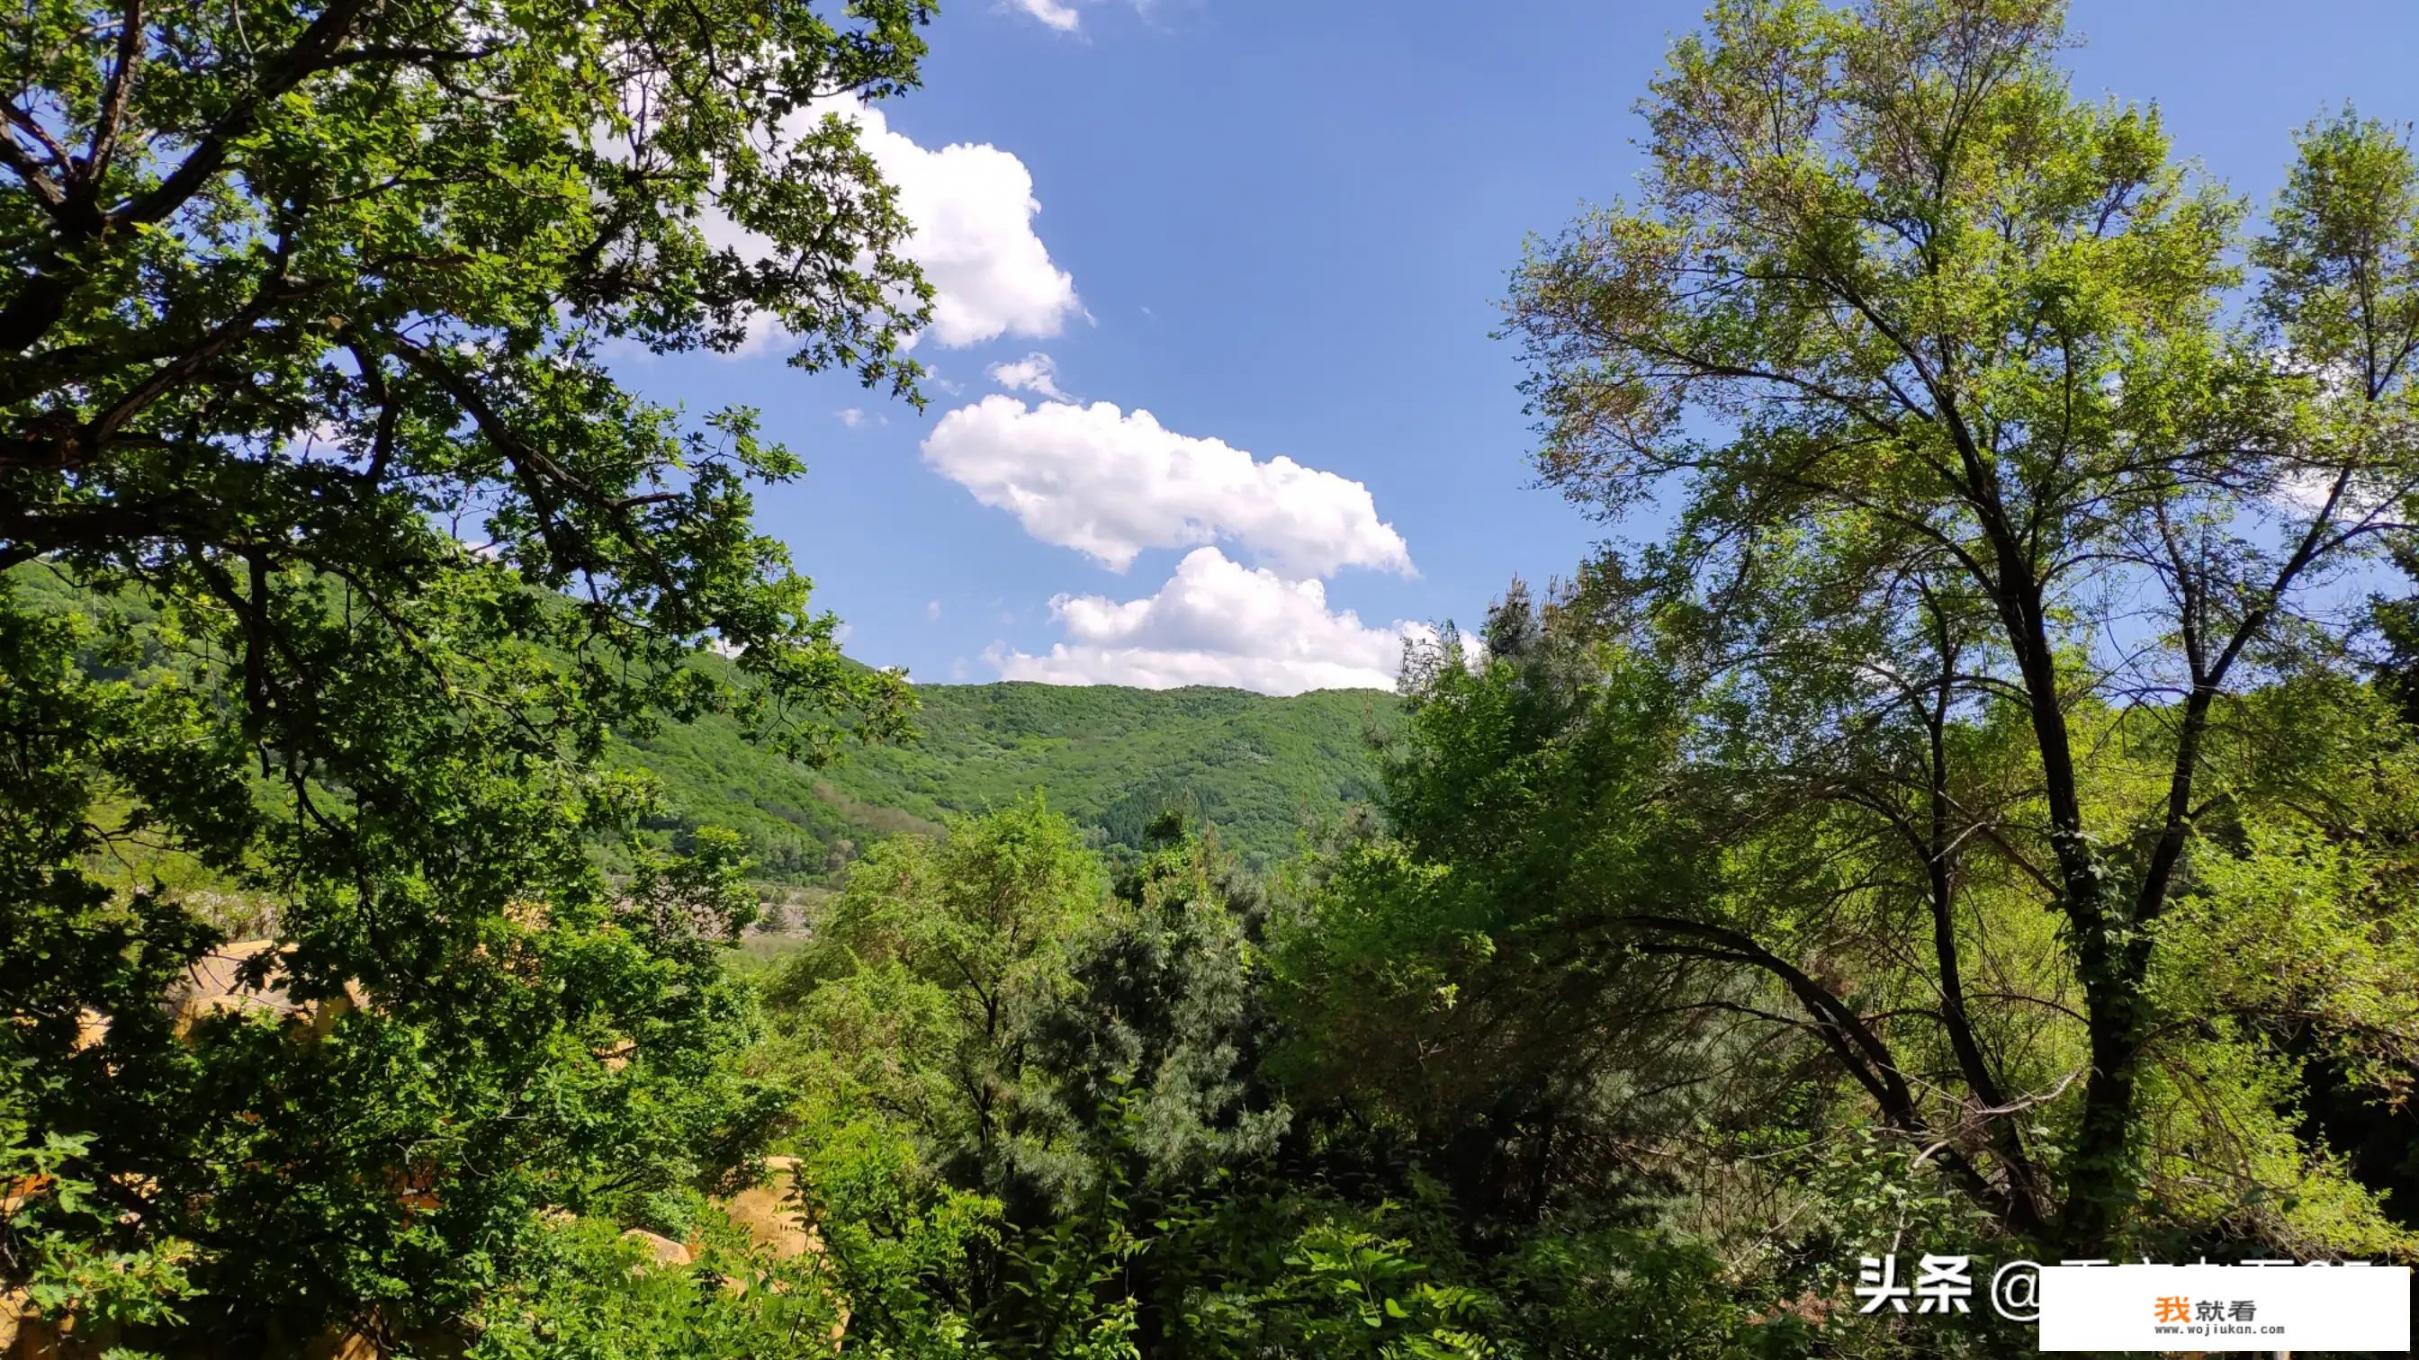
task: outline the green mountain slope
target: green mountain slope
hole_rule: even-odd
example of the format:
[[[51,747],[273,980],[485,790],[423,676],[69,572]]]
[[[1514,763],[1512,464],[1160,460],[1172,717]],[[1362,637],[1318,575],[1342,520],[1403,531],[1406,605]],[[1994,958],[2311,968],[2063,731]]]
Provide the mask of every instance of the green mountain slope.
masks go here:
[[[731,827],[746,836],[764,878],[795,882],[827,881],[850,856],[887,834],[933,830],[951,813],[986,811],[1039,789],[1062,811],[1094,830],[1103,846],[1137,845],[1153,816],[1178,806],[1217,827],[1223,840],[1249,861],[1266,862],[1290,853],[1306,813],[1366,799],[1376,770],[1370,737],[1383,732],[1398,711],[1395,696],[1378,690],[1326,691],[1285,698],[1206,686],[1169,690],[1001,683],[919,686],[918,740],[896,747],[855,748],[836,766],[811,770],[744,739],[733,721],[711,718],[617,746],[611,759],[653,771],[662,782],[667,810],[654,829],[670,838],[702,824]],[[86,593],[39,563],[8,572],[7,584],[39,608],[73,612],[94,607]],[[141,631],[150,627],[149,609],[130,594],[110,604]]]
[[[920,686],[919,740],[906,746],[854,750],[837,766],[811,771],[741,740],[730,724],[712,721],[673,728],[623,749],[618,758],[655,771],[665,784],[669,831],[710,823],[734,827],[748,837],[767,876],[805,881],[824,876],[853,850],[885,835],[932,828],[949,814],[990,809],[1037,789],[1109,845],[1134,845],[1159,811],[1182,806],[1219,828],[1221,836],[1248,859],[1266,861],[1289,853],[1307,811],[1365,799],[1375,772],[1369,736],[1385,729],[1397,712],[1394,696],[1380,691],[1323,691],[1285,699],[1207,686],[1170,690],[1003,683]]]

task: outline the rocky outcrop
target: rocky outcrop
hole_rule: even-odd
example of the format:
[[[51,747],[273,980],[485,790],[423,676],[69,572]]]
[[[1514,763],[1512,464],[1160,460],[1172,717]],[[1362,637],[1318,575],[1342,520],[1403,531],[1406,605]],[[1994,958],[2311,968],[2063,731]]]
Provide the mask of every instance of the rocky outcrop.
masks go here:
[[[688,1246],[647,1230],[632,1228],[624,1231],[621,1235],[625,1240],[636,1242],[649,1253],[650,1261],[646,1264],[656,1267],[685,1267],[692,1263],[693,1255]]]

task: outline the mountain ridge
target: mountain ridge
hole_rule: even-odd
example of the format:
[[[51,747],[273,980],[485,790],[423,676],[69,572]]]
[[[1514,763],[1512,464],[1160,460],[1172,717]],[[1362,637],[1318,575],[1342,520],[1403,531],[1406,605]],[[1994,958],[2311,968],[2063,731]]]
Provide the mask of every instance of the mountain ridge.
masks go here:
[[[868,845],[890,834],[937,832],[951,816],[986,812],[1037,791],[1087,830],[1100,848],[1137,847],[1160,812],[1177,807],[1210,826],[1247,862],[1262,865],[1289,855],[1310,812],[1365,802],[1376,779],[1376,748],[1400,701],[1381,690],[1323,690],[1285,697],[1214,685],[1163,689],[997,681],[979,684],[917,684],[916,739],[900,744],[851,746],[836,763],[811,768],[746,739],[734,719],[713,715],[612,741],[607,763],[652,771],[661,785],[663,807],[645,829],[666,843],[704,826],[726,826],[744,837],[760,877],[773,882],[829,886]],[[94,611],[103,602],[56,570],[26,563],[0,579],[39,609],[62,612]],[[112,595],[105,606],[142,633],[154,620],[138,590]],[[699,665],[728,664],[706,655]]]
[[[852,748],[834,764],[812,769],[743,741],[724,719],[705,719],[617,745],[616,760],[653,771],[664,783],[666,810],[656,829],[673,833],[705,825],[730,825],[746,837],[763,873],[774,879],[811,882],[829,878],[853,855],[884,835],[935,830],[950,816],[982,812],[1036,791],[1091,832],[1103,847],[1138,846],[1155,816],[1175,807],[1210,825],[1248,861],[1265,863],[1288,854],[1311,809],[1364,802],[1374,787],[1377,748],[1400,702],[1386,690],[1324,690],[1283,697],[1212,685],[1157,689],[1002,681],[982,684],[918,684],[917,739],[908,743]]]

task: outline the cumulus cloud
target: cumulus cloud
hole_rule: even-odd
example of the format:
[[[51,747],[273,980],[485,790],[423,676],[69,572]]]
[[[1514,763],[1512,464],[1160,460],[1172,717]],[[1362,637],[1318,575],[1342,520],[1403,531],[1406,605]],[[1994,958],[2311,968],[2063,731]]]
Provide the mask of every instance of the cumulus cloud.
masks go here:
[[[1324,576],[1348,565],[1414,573],[1407,545],[1392,526],[1379,520],[1366,485],[1280,457],[1264,461],[1215,439],[1187,436],[1163,428],[1148,411],[1123,412],[1114,404],[1045,402],[1029,409],[1017,398],[995,395],[946,413],[921,445],[927,462],[987,505],[1011,511],[1035,538],[1084,552],[1120,572],[1146,547],[1190,547],[1230,540],[1289,577]]]
[[[838,410],[835,415],[841,424],[852,429],[861,427],[866,421],[866,414],[861,408],[849,407]]]
[[[1011,334],[1036,339],[1059,334],[1069,318],[1084,315],[1070,274],[1055,265],[1032,223],[1041,209],[1028,168],[1016,155],[989,144],[954,143],[932,150],[889,128],[884,112],[850,97],[818,101],[794,116],[788,135],[803,136],[807,122],[831,114],[857,125],[860,144],[896,191],[898,208],[911,227],[902,251],[920,266],[935,292],[928,331],[942,346],[963,347]],[[753,255],[765,254],[763,240],[718,211],[708,211],[699,224],[709,243]],[[754,319],[742,354],[759,351],[785,338],[770,317]]]
[[[1327,688],[1392,688],[1406,641],[1432,644],[1437,634],[1425,623],[1366,626],[1352,610],[1330,611],[1321,581],[1286,579],[1269,570],[1248,568],[1229,560],[1214,546],[1187,554],[1170,580],[1154,595],[1123,602],[1100,596],[1058,596],[1050,606],[1065,639],[1040,656],[995,647],[988,655],[1003,679],[1063,684],[1123,684],[1155,689],[1198,684],[1240,687],[1278,695]]]
[[[1064,32],[1075,32],[1080,24],[1080,14],[1069,5],[1057,0],[1013,0],[1013,7],[1030,17],[1057,31]]]
[[[988,373],[995,383],[1011,391],[1030,391],[1055,401],[1070,402],[1075,400],[1058,386],[1055,361],[1047,353],[1033,352],[1018,360],[1002,362],[990,366]]]
[[[2291,514],[2311,518],[2327,508],[2342,469],[2338,467],[2302,466],[2284,469],[2277,476],[2269,499]],[[2357,470],[2330,512],[2337,523],[2362,520],[2375,514],[2396,501],[2402,488],[2372,470]]]
[[[913,227],[904,251],[920,265],[936,291],[930,331],[942,346],[961,347],[1012,334],[1034,338],[1056,335],[1082,309],[1070,274],[1054,265],[1032,222],[1041,209],[1029,170],[1016,155],[988,144],[953,143],[933,151],[890,129],[881,110],[852,103],[817,105],[857,124],[862,145],[897,192],[898,207]]]
[[[1081,30],[1081,12],[1071,0],[1003,0],[1002,7],[1029,17],[1059,33],[1075,33]],[[1148,19],[1161,7],[1161,0],[1128,0],[1132,8]],[[1093,3],[1097,0],[1081,0],[1082,3]]]

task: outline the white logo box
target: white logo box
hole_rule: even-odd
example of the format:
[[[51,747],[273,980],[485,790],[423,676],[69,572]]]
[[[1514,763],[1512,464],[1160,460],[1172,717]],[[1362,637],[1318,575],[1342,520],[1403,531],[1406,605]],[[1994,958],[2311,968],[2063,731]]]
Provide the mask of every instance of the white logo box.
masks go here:
[[[2353,1264],[2259,1266],[2122,1264],[2095,1266],[2044,1266],[2040,1270],[2038,1347],[2042,1351],[2341,1351],[2408,1352],[2411,1344],[2410,1267]]]

